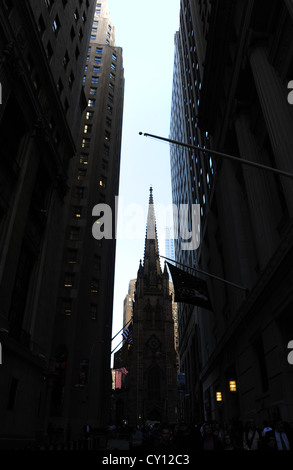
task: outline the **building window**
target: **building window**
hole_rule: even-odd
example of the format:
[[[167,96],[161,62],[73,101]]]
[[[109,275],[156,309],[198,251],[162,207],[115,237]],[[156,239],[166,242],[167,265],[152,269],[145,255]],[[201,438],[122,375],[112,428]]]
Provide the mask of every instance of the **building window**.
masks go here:
[[[101,257],[97,255],[95,255],[94,258],[94,268],[96,271],[100,271],[101,269]]]
[[[56,15],[55,20],[53,22],[52,28],[55,34],[56,35],[57,35],[60,29],[61,25],[60,26],[60,21],[58,15]]]
[[[97,305],[93,304],[91,304],[90,309],[90,317],[91,319],[96,320],[97,318],[98,308],[97,310]]]
[[[69,108],[69,103],[67,99],[68,98],[65,98],[64,105],[65,112],[67,113]]]
[[[109,105],[107,105],[107,110],[108,114],[112,115],[113,108]]]
[[[85,188],[81,186],[77,186],[75,192],[75,197],[79,199],[83,199],[84,198]]]
[[[70,264],[76,264],[77,262],[77,253],[78,253],[76,249],[69,249],[67,253],[67,263]]]
[[[55,0],[45,0],[45,4],[49,11],[51,11],[54,1]]]
[[[91,290],[90,288],[91,293],[98,293],[99,291],[99,281],[97,279],[93,279],[91,283]]]
[[[46,53],[48,60],[50,60],[53,54],[53,49],[51,45],[50,41],[48,41],[46,49]]]
[[[96,100],[90,99],[88,101],[88,107],[94,107],[95,101]]]
[[[63,60],[63,64],[65,69],[66,69],[68,64],[70,60],[67,50],[66,50]]]
[[[100,64],[102,60],[102,58],[97,56],[96,55],[94,60],[96,64],[97,63]]]
[[[92,127],[92,125],[90,125],[86,124],[84,127],[84,133],[91,133]]]
[[[79,162],[80,164],[87,165],[88,163],[88,154],[82,153],[80,155]],[[80,179],[82,178],[77,178]]]
[[[93,118],[94,112],[92,111],[87,111],[86,115],[86,119],[88,120]]]
[[[64,280],[64,287],[73,287],[74,279],[74,273],[65,273]]]
[[[86,75],[84,75],[83,78],[83,84],[85,84],[86,80]]]
[[[46,26],[42,15],[40,15],[38,22],[38,29],[41,35],[42,35],[46,28]]]
[[[108,170],[108,162],[104,159],[102,159],[102,164],[101,166],[103,171],[107,172]]]
[[[95,39],[96,41],[96,35],[92,35],[91,34],[90,39],[94,41]]]
[[[100,67],[94,66],[93,69],[93,73],[97,74],[100,73]]]
[[[110,74],[110,78],[111,80],[115,80],[115,73],[114,75],[111,71]]]
[[[102,174],[99,182],[99,186],[103,188],[106,188],[107,178],[104,176]]]
[[[90,139],[88,138],[83,138],[82,141],[82,148],[89,148],[90,146]]]
[[[92,77],[91,82],[93,84],[98,84],[99,80],[99,78],[97,77]]]
[[[70,241],[78,241],[79,239],[80,232],[80,228],[78,227],[70,227],[69,232],[69,237],[68,237]]]
[[[73,217],[78,218],[80,218],[82,214],[82,206],[75,206],[73,209]]]
[[[112,94],[110,93],[109,92],[108,97],[109,100],[112,104],[114,99],[114,98]]]
[[[70,299],[64,299],[62,300],[61,309],[61,314],[68,316],[71,316],[72,312],[72,300]]]
[[[73,27],[72,25],[70,33],[71,39],[73,41],[75,37],[75,31]]]
[[[116,65],[112,63],[111,64],[111,68],[112,70],[116,70]]]
[[[86,169],[78,169],[78,178],[77,176],[78,181],[82,181],[85,180],[86,176]]]
[[[110,135],[111,137],[110,131],[109,133],[106,129],[104,136],[104,137],[106,141],[110,141]]]
[[[151,400],[160,400],[160,371],[157,367],[153,367],[149,372],[148,374],[147,381],[147,385],[148,399]]]
[[[107,117],[106,120],[106,125],[109,127],[111,127],[112,122],[110,118]]]
[[[96,50],[96,54],[100,54],[101,55],[103,51],[103,49],[99,47],[97,47]]]
[[[60,95],[62,93],[63,89],[64,88],[63,83],[61,79],[60,77],[57,84],[57,89]]]
[[[78,10],[76,9],[74,13],[74,18],[76,22],[78,21],[79,17]]]
[[[117,57],[113,52],[112,56],[112,60],[115,61],[117,60]]]
[[[74,81],[75,78],[72,70],[71,72],[68,79],[69,84],[70,88],[72,88]]]
[[[91,95],[95,96],[97,92],[97,88],[91,88],[90,91],[90,95]]]

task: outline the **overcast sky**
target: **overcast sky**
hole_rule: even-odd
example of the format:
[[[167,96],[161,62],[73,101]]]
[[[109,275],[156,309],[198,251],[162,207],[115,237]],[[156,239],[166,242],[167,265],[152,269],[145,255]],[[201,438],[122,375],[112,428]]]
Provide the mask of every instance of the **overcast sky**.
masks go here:
[[[146,3],[135,0],[108,0],[108,7],[111,21],[115,28],[116,46],[122,47],[125,78],[125,87],[120,178],[119,202],[114,301],[113,336],[122,328],[123,318],[123,301],[128,289],[129,280],[136,278],[139,262],[143,257],[149,189],[152,185],[156,214],[160,254],[165,255],[164,244],[161,238],[169,218],[159,217],[172,203],[171,190],[169,144],[139,135],[139,131],[169,137],[174,53],[174,35],[179,27],[179,18],[180,0],[150,0]],[[120,333],[111,345],[113,350],[121,340]]]

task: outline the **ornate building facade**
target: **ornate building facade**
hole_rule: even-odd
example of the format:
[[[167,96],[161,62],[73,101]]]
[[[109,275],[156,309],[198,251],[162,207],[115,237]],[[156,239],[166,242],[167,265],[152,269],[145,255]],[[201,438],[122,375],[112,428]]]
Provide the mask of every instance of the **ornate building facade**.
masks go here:
[[[176,355],[174,343],[174,322],[172,312],[172,297],[169,286],[169,277],[166,265],[162,273],[160,264],[152,188],[150,194],[143,263],[141,260],[138,271],[133,308],[133,343],[129,351],[127,385],[127,400],[126,415],[131,425],[142,423],[148,420],[157,420],[161,422],[175,422],[176,418],[177,394],[177,376]]]
[[[203,1],[181,0],[180,30],[176,38],[172,124],[171,134],[194,147],[186,152],[174,150],[171,156],[174,202],[187,199],[201,204],[201,244],[195,254],[176,252],[176,260],[237,284],[239,288],[213,278],[207,277],[215,313],[185,305],[180,306],[179,319],[180,353],[181,367],[186,373],[187,391],[190,395],[191,420],[216,419],[228,422],[235,418],[245,422],[251,415],[261,425],[265,419],[271,423],[277,416],[292,423],[292,404],[293,370],[287,359],[289,342],[292,338],[292,307],[293,297],[292,280],[292,178],[245,164],[245,160],[292,174],[292,138],[293,110],[288,98],[288,84],[293,78],[293,50],[291,38],[293,19],[293,5],[291,0],[277,1]],[[241,163],[215,156],[213,149],[237,157]],[[203,152],[195,150],[197,146],[207,149]],[[231,379],[236,387],[228,387]]]

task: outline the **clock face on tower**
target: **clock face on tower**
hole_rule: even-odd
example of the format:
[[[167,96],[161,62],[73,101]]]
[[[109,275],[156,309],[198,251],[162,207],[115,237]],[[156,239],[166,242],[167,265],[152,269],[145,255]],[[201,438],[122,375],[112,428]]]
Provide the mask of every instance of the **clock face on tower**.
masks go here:
[[[154,352],[159,350],[161,346],[161,343],[154,333],[148,340],[147,343],[146,343],[149,349]]]

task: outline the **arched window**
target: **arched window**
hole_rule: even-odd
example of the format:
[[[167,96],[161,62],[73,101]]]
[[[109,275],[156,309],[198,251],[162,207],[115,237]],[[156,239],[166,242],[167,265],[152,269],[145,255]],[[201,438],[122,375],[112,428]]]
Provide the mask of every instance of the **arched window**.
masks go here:
[[[148,395],[148,399],[151,400],[160,400],[161,395],[160,390],[160,384],[161,380],[160,375],[160,371],[158,367],[154,367],[149,371],[147,381]]]

